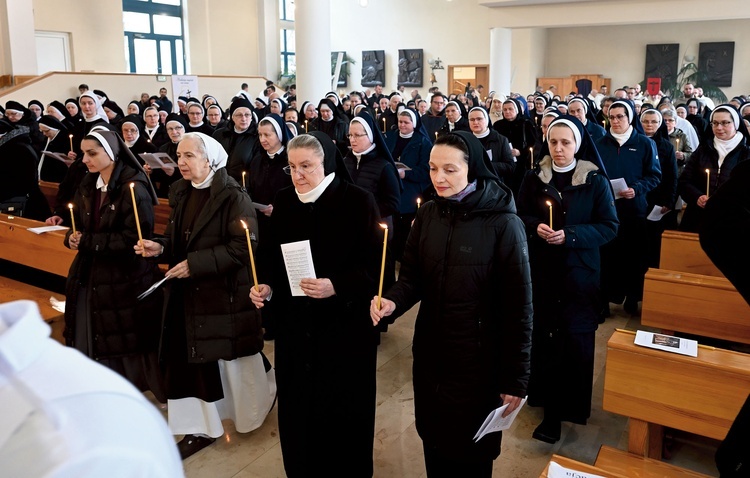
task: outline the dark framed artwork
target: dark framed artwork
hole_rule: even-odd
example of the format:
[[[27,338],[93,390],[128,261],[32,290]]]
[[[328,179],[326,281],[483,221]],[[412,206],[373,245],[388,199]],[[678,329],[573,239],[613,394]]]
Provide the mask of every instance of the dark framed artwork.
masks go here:
[[[362,52],[362,75],[361,86],[370,87],[378,85],[385,85],[385,55],[384,50],[371,50]]]
[[[662,88],[670,89],[670,85],[675,85],[678,71],[679,49],[679,44],[648,44],[646,47],[646,61],[644,78],[661,78]]]
[[[345,63],[347,58],[345,50],[344,52],[335,51],[331,53],[331,75],[335,74],[335,68],[339,53],[343,53],[342,58],[342,64],[337,82],[337,87],[346,87],[348,83],[349,64]]]
[[[708,43],[699,43],[699,69],[706,73],[708,80],[718,87],[727,87],[732,86],[733,64],[734,56],[735,42],[712,42]]]
[[[397,85],[412,86],[421,87],[423,83],[423,49],[399,49],[398,76]]]

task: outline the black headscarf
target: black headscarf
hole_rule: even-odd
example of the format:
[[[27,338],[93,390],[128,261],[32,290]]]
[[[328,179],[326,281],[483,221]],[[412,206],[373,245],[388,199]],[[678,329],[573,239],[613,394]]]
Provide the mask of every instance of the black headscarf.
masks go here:
[[[656,114],[660,121],[659,126],[657,130],[653,136],[654,139],[661,138],[665,139],[669,142],[669,134],[668,129],[662,115],[660,111],[654,108],[648,108],[646,109],[642,109],[639,119],[643,118],[644,114],[648,113],[651,114]]]
[[[59,120],[55,117],[51,115],[44,115],[40,118],[39,123],[44,125],[48,127],[65,133],[67,130],[66,126]]]
[[[319,101],[317,109],[320,113],[321,106],[325,105],[332,110],[333,114],[333,118],[332,120],[334,123],[339,121],[341,118],[341,112],[332,100],[327,97]],[[322,119],[319,114],[318,119],[319,123],[326,123]]]
[[[143,111],[141,111],[142,107],[142,105],[139,100],[134,100],[130,102],[128,106],[132,104],[134,104],[138,109],[138,113],[139,115],[143,113]]]
[[[312,131],[314,132],[306,133],[317,139],[324,151],[324,169],[325,175],[335,172],[337,177],[341,180],[353,184],[353,181],[347,169],[342,156],[336,146],[327,134],[319,131]]]
[[[499,179],[495,173],[492,165],[486,151],[479,140],[471,132],[456,130],[446,134],[457,136],[465,143],[469,153],[468,168],[468,180],[470,183],[477,179],[493,180],[499,183]]]
[[[44,114],[45,107],[44,106],[39,100],[33,99],[28,103],[28,107],[35,104],[36,105],[42,110],[42,114]]]
[[[611,109],[614,107],[625,107],[629,123],[637,133],[644,134],[642,126],[636,113],[634,104],[631,100],[627,99],[619,99],[611,104],[609,111],[611,115]]]
[[[259,122],[259,126],[266,122],[271,123],[274,128],[281,143],[286,149],[287,144],[293,137],[282,117],[276,114],[270,113],[263,117]]]
[[[574,156],[578,160],[583,160],[588,161],[597,166],[601,174],[607,176],[606,170],[599,154],[590,135],[582,123],[577,118],[570,115],[561,115],[550,123],[550,130],[556,123],[564,124],[570,128],[574,126],[577,130],[578,134],[574,134],[577,142],[580,137],[580,142]]]
[[[735,128],[737,132],[743,135],[746,141],[750,141],[750,133],[748,130],[747,126],[740,115],[738,110],[732,104],[723,104],[716,107],[712,112],[710,117],[710,121],[713,121],[713,116],[718,112],[725,112],[730,113],[735,124]],[[713,144],[714,136],[713,129],[710,125],[706,133],[705,138],[710,144]]]
[[[280,114],[282,117],[287,108],[288,107],[286,103],[283,99],[279,98],[274,98],[276,99],[271,100],[271,103],[275,103],[274,102],[278,103],[278,104],[280,108]]]
[[[389,149],[386,144],[383,135],[370,114],[363,110],[351,121],[354,122],[364,122],[368,125],[365,129],[369,136],[372,135],[372,141],[376,146],[379,155],[386,159],[389,162],[397,169]]]
[[[53,107],[56,110],[66,119],[70,119],[72,117],[71,116],[64,104],[56,100],[55,100],[51,102],[49,106]]]
[[[135,125],[138,129],[140,134],[144,134],[145,128],[145,124],[143,120],[140,115],[132,114],[123,118],[118,127],[121,134],[122,132],[122,128],[125,123],[131,123]]]

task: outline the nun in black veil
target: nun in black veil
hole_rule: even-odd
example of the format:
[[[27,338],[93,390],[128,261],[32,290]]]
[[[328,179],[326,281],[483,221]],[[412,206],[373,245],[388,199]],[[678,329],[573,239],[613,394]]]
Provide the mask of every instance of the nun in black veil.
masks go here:
[[[502,109],[503,118],[493,124],[493,128],[499,133],[507,138],[511,145],[511,151],[516,161],[516,166],[512,177],[508,184],[516,196],[525,173],[532,169],[530,161],[531,148],[536,144],[536,134],[534,125],[531,119],[526,116],[522,102],[515,99],[508,99],[503,102]]]
[[[337,147],[341,155],[345,156],[348,150],[349,142],[347,137],[348,133],[348,125],[346,121],[338,108],[332,100],[328,98],[323,98],[318,105],[319,116],[314,120],[310,126],[310,131],[320,131],[328,135]]]
[[[563,115],[553,121],[547,131],[549,154],[543,157],[534,170],[526,173],[518,197],[518,213],[525,225],[528,237],[533,289],[534,319],[529,390],[529,405],[544,406],[544,420],[533,433],[533,438],[550,443],[560,440],[561,420],[584,425],[590,415],[593,378],[595,334],[598,325],[600,301],[599,284],[600,267],[599,248],[616,237],[618,221],[610,185],[600,158],[588,133],[577,118]]]
[[[252,288],[250,296],[256,307],[261,308],[268,304],[274,304],[277,329],[275,348],[275,363],[278,388],[278,409],[279,429],[285,472],[290,478],[312,476],[370,477],[373,473],[373,445],[375,406],[376,334],[367,312],[370,299],[377,289],[383,231],[378,225],[380,219],[375,201],[371,194],[354,185],[335,146],[327,135],[320,131],[295,137],[288,144],[288,169],[294,186],[280,190],[276,196],[269,235],[261,239],[258,254],[261,286]],[[290,286],[281,249],[282,244],[309,240],[317,278],[304,278]]]

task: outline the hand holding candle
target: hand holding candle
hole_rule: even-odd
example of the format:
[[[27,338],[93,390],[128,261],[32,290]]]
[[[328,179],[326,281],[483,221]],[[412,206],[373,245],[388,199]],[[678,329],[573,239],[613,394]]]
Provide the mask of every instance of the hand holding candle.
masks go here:
[[[249,229],[246,223],[241,219],[241,223],[245,231],[246,238],[248,247],[252,274],[255,288],[258,293],[260,293],[257,276],[256,268],[254,260],[254,256],[251,241]]]
[[[137,230],[139,240],[138,244],[141,245],[143,240],[141,228],[139,218],[137,203],[134,190],[135,186],[135,182],[131,182],[130,187],[131,197],[133,206],[134,214]],[[144,247],[143,254],[145,258],[146,251]]]
[[[551,201],[546,201],[546,203],[549,208],[549,223],[550,229],[553,229],[553,210]]]
[[[386,256],[388,235],[388,228],[386,224],[379,224],[385,230],[384,235],[381,268],[379,284],[378,292],[377,305],[379,311],[381,307],[381,303],[383,283],[384,277]]]
[[[70,212],[72,229],[72,234],[75,235],[76,233],[75,220],[73,210],[73,204],[69,202],[68,207]]]

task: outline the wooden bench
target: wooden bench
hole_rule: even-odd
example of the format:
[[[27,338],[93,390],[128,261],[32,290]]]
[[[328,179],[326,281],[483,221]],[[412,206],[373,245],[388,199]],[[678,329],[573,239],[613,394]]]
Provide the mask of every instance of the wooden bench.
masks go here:
[[[163,235],[165,230],[168,223],[171,212],[171,208],[168,203],[168,199],[163,198],[159,198],[159,204],[154,207],[154,234]]]
[[[52,308],[49,299],[53,297],[58,300],[65,301],[65,297],[60,294],[53,293],[47,290],[0,276],[0,294],[1,302],[9,302],[19,300],[31,300],[37,302],[42,317],[52,328],[52,338],[64,343],[63,335],[64,323],[64,317],[62,313]]]
[[[625,478],[632,475],[626,475],[608,471],[597,466],[590,465],[568,458],[553,453],[550,462],[554,462],[563,467],[572,470],[602,476],[606,478]],[[539,477],[541,478],[548,478],[548,474],[550,465],[549,462]]]
[[[595,467],[599,469],[629,477],[648,478],[681,477],[706,478],[709,476],[646,457],[640,456],[604,445],[600,449],[595,462]]]
[[[44,222],[13,216],[1,215],[0,220],[0,258],[30,267],[52,273],[66,278],[72,262],[77,252],[69,249],[63,244],[66,231],[58,231],[36,234],[26,229],[45,226]]]
[[[735,288],[726,278],[709,276],[661,269],[649,269],[645,277],[641,322],[645,326],[657,327],[669,332],[678,331],[697,335],[750,344],[750,307]]]
[[[628,451],[639,455],[660,459],[662,447],[662,427],[665,426],[719,440],[723,440],[750,391],[750,355],[721,349],[699,348],[698,357],[689,357],[634,345],[634,334],[616,331],[609,340],[606,360],[603,405],[603,410],[630,417]]]
[[[59,186],[59,183],[55,183],[46,181],[39,181],[39,186],[41,191],[46,198],[49,205],[50,209],[54,209],[56,203],[56,199]]]
[[[669,270],[699,274],[716,277],[724,277],[720,270],[716,267],[701,248],[698,235],[694,233],[690,233],[675,231],[665,231],[662,235],[661,250],[659,268]]]

